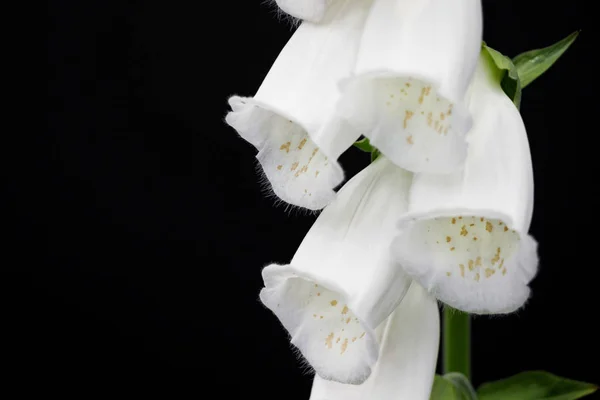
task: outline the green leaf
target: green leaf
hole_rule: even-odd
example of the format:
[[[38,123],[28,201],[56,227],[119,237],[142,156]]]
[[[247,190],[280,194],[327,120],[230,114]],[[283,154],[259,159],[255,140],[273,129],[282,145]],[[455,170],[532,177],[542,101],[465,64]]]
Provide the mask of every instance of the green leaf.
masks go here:
[[[577,38],[579,31],[575,31],[564,39],[550,46],[540,49],[531,50],[514,57],[513,62],[517,69],[520,80],[523,88],[527,86],[545,72],[555,63]]]
[[[466,376],[460,373],[452,372],[453,373],[448,373],[444,375],[445,379],[453,383],[454,386],[460,390],[463,395],[467,396],[466,398],[470,400],[476,400],[478,397],[476,392]]]
[[[502,89],[519,109],[520,106],[522,90],[522,86],[516,66],[511,59],[494,49],[488,46],[484,42],[482,47],[490,56],[497,68],[499,73],[499,79]]]
[[[443,376],[437,375],[435,377],[434,384],[431,395],[430,400],[477,400],[477,396],[469,381],[464,375],[457,373],[450,373]]]
[[[581,398],[595,392],[598,388],[596,385],[565,379],[543,371],[531,371],[521,373],[503,380],[484,384],[478,389],[478,393],[480,400],[504,400],[508,399],[515,400],[572,400]]]
[[[373,153],[376,149],[370,143],[368,138],[364,138],[360,140],[359,140],[354,143],[354,146],[365,152]]]

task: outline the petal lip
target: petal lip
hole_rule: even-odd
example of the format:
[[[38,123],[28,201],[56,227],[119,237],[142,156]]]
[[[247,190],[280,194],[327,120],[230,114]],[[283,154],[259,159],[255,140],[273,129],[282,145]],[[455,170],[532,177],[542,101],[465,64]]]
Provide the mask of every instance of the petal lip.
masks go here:
[[[412,213],[398,221],[400,232],[393,242],[394,255],[406,273],[426,288],[429,293],[452,307],[467,312],[477,314],[509,314],[524,306],[531,293],[528,283],[536,276],[538,266],[537,243],[530,235],[519,233],[520,240],[516,243],[517,248],[511,251],[509,243],[495,240],[490,246],[497,251],[490,262],[491,254],[488,250],[486,258],[485,247],[479,249],[474,242],[470,255],[463,260],[450,258],[461,253],[461,244],[457,236],[447,236],[445,241],[441,239],[447,234],[442,234],[437,244],[422,245],[422,241],[428,243],[421,230],[414,230],[413,226],[420,223],[430,224],[437,219],[452,219],[452,226],[473,229],[466,219],[474,216],[476,220],[510,220],[500,212],[484,212],[465,209],[451,209],[425,213]],[[502,234],[513,232],[509,222],[502,222]],[[501,255],[500,250],[507,244],[509,248]],[[490,227],[489,236],[497,228]],[[486,238],[482,236],[480,242],[485,242]]]
[[[225,118],[227,123],[237,130],[239,135],[258,149],[257,159],[266,178],[263,182],[268,184],[278,198],[287,203],[311,210],[321,210],[334,199],[336,194],[334,190],[344,179],[343,169],[335,159],[325,158],[316,151],[315,145],[310,139],[305,127],[291,115],[282,110],[254,98],[245,98],[234,96],[228,100],[232,110]],[[292,129],[282,127],[281,124],[288,122],[293,125]]]
[[[379,356],[379,352],[374,327],[370,327],[366,321],[362,319],[360,315],[355,314],[361,327],[365,334],[361,340],[365,345],[365,353],[367,357],[362,359],[360,364],[350,365],[346,364],[341,367],[328,364],[337,360],[331,358],[320,359],[315,351],[305,346],[311,346],[310,342],[306,343],[306,335],[312,335],[312,332],[305,332],[302,327],[298,328],[292,318],[287,318],[284,311],[285,305],[281,299],[271,294],[280,290],[282,285],[288,283],[290,279],[302,279],[312,284],[317,281],[320,288],[337,293],[340,303],[347,304],[350,310],[355,310],[356,300],[350,296],[333,280],[324,280],[319,277],[301,270],[291,265],[271,265],[264,268],[262,273],[265,284],[259,295],[261,302],[274,313],[278,316],[281,323],[291,333],[291,343],[299,348],[300,352],[323,379],[349,384],[358,385],[362,384],[371,374],[371,367],[376,361]],[[291,312],[295,313],[302,312],[299,308]],[[326,351],[324,344],[322,351]]]

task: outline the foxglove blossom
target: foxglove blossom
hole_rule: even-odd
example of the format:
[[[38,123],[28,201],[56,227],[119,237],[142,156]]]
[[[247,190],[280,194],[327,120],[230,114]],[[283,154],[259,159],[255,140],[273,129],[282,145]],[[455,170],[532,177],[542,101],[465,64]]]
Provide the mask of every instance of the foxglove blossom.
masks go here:
[[[313,22],[318,22],[323,19],[329,6],[336,0],[276,0],[277,5],[285,12],[294,17],[303,20]]]
[[[324,209],[288,265],[270,265],[263,269],[264,286],[259,298],[279,319],[291,336],[291,343],[295,345],[319,375],[325,379],[345,383],[360,384],[368,378],[379,356],[379,348],[375,330],[394,311],[405,295],[411,282],[393,258],[390,245],[397,230],[396,221],[406,212],[408,191],[412,175],[381,157],[343,186],[334,202]]]
[[[343,172],[335,157],[330,157],[331,147],[336,141],[335,135],[338,130],[329,127],[337,125],[331,119],[335,105],[340,95],[338,82],[350,75],[354,64],[362,29],[372,0],[339,0],[330,6],[321,24],[303,23],[296,31],[280,54],[254,97],[248,98],[233,96],[229,101],[232,110],[226,117],[226,122],[236,129],[239,134],[259,150],[257,158],[276,195],[285,202],[310,209],[321,209],[335,197],[334,188],[343,181]]]
[[[394,243],[394,252],[405,271],[439,299],[455,308],[472,313],[509,313],[522,306],[529,296],[528,284],[537,271],[537,243],[528,233],[533,210],[533,169],[526,131],[519,112],[500,86],[500,77],[487,52],[483,51],[470,92],[470,110],[474,119],[474,126],[467,136],[469,151],[464,170],[448,176],[416,174],[411,189],[408,214],[400,220],[400,233]]]
[[[310,400],[395,400],[399,399],[422,400],[429,400],[435,372],[439,342],[440,327],[437,303],[419,284],[413,283],[403,301],[387,320],[377,328],[380,356],[374,367],[371,376],[361,385],[349,385],[325,380],[316,375],[314,379]]]
[[[338,114],[346,124],[342,124],[344,141],[338,140],[342,150],[364,133],[373,145],[398,166],[414,172],[449,173],[461,166],[465,159],[467,147],[464,137],[471,125],[471,119],[464,103],[464,97],[474,72],[482,40],[482,16],[480,0],[375,0],[365,25],[353,77],[342,82],[343,96],[338,105]],[[332,152],[331,157],[339,155]]]

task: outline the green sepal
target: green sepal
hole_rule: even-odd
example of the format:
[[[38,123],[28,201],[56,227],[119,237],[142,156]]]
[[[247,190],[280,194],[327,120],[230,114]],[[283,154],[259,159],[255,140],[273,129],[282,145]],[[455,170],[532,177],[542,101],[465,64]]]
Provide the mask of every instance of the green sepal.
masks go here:
[[[513,62],[516,67],[521,83],[523,89],[548,70],[562,55],[571,45],[579,35],[579,31],[575,31],[565,38],[550,46],[540,49],[531,50],[520,54],[512,59]]]
[[[381,154],[381,152],[377,149],[375,148],[373,152],[371,152],[371,163],[373,163]]]
[[[567,379],[542,371],[527,371],[502,380],[483,384],[477,391],[480,400],[504,400],[508,399],[515,400],[572,400],[579,399],[595,392],[598,388],[596,385]]]
[[[500,82],[502,89],[518,108],[520,108],[521,96],[523,87],[516,67],[511,59],[494,49],[488,46],[483,41],[482,49],[488,53],[493,61],[499,72]]]
[[[369,140],[368,138],[364,138],[360,140],[359,140],[354,143],[354,146],[363,151],[371,154],[371,163],[375,161],[379,156],[381,153],[378,149],[371,145]]]

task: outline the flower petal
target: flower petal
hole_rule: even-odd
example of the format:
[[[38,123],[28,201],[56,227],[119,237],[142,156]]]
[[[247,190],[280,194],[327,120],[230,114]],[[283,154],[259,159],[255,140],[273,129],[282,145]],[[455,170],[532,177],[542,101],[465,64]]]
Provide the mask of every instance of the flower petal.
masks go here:
[[[274,312],[291,336],[291,340],[321,377],[345,383],[361,383],[368,377],[378,356],[375,330],[393,311],[402,299],[410,284],[402,270],[392,259],[390,244],[397,231],[395,222],[406,210],[407,192],[412,175],[398,168],[381,156],[377,161],[358,174],[341,189],[335,201],[323,211],[305,238],[289,265],[271,265],[262,270],[265,286],[260,295],[261,301]]]
[[[377,330],[383,333],[380,346],[380,357],[367,381],[361,385],[349,385],[325,380],[315,375],[310,400],[394,400],[398,399],[429,400],[436,367],[440,333],[439,314],[436,301],[418,284],[414,282],[401,304],[388,319]]]
[[[336,135],[339,131],[328,128],[331,124],[332,112],[339,97],[338,81],[349,76],[354,65],[359,39],[371,0],[339,0],[329,8],[323,24],[303,23],[294,34],[273,65],[254,98],[232,97],[229,101],[232,111],[226,116],[226,122],[236,129],[240,135],[259,150],[258,159],[276,195],[288,203],[315,210],[322,208],[332,200],[335,195],[334,188],[343,181],[343,172],[337,161],[338,154],[330,154],[332,146],[336,146]],[[343,145],[344,149],[353,144],[351,140]]]
[[[482,38],[482,17],[480,0],[375,0],[366,23],[355,70],[355,77],[344,82],[343,87],[344,95],[338,105],[338,112],[354,129],[354,135],[365,134],[372,144],[397,165],[414,172],[449,173],[461,166],[466,156],[466,145],[464,136],[471,126],[471,119],[462,101],[476,66]]]
[[[285,12],[296,18],[298,18],[306,21],[317,22],[321,21],[324,17],[327,9],[334,0],[276,0],[277,5]]]
[[[470,109],[474,118],[474,127],[467,137],[469,151],[464,170],[449,176],[422,174],[415,175],[410,195],[410,213],[401,219],[399,225],[401,232],[394,244],[395,253],[405,270],[438,298],[455,308],[474,313],[509,313],[521,307],[529,296],[528,282],[533,278],[537,269],[537,243],[527,234],[531,220],[533,205],[533,173],[530,153],[525,128],[519,112],[501,89],[497,78],[488,66],[489,56],[483,53],[471,90]]]

